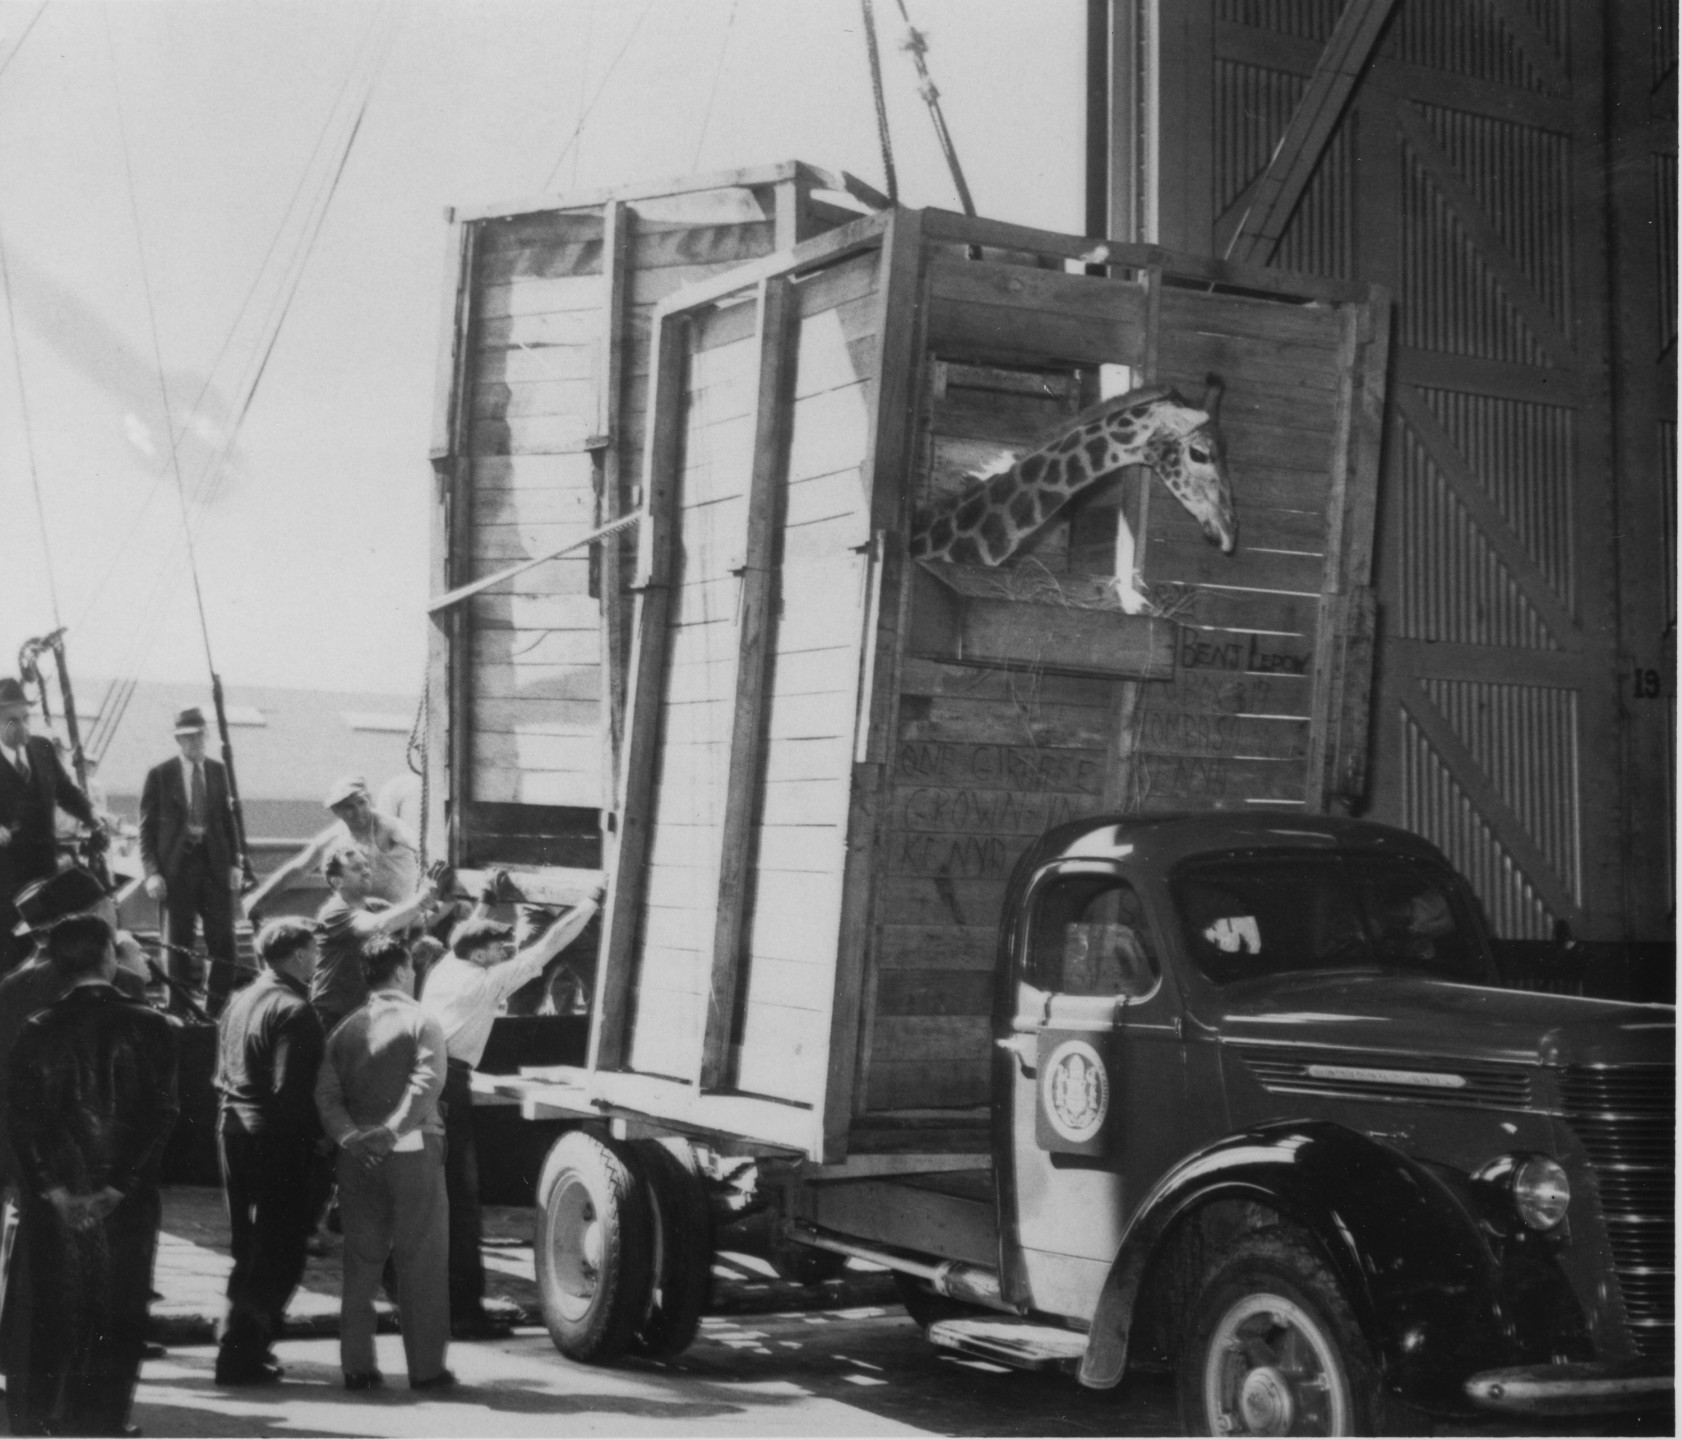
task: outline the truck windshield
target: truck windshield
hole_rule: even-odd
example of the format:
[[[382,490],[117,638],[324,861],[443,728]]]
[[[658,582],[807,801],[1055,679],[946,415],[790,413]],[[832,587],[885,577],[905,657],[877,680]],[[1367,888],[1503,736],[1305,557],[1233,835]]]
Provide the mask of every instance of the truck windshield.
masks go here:
[[[1358,969],[1404,970],[1479,984],[1486,978],[1478,933],[1453,880],[1436,867],[1396,857],[1316,853],[1236,856],[1187,862],[1174,873],[1172,889],[1187,947],[1196,966],[1215,984],[1292,973]]]

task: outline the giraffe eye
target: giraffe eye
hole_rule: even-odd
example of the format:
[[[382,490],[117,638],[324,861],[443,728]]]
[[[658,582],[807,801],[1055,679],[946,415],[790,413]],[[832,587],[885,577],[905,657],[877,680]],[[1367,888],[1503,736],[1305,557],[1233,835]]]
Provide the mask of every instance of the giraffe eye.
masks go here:
[[[1187,451],[1194,463],[1203,464],[1209,463],[1210,455],[1206,449],[1196,446],[1190,446]]]

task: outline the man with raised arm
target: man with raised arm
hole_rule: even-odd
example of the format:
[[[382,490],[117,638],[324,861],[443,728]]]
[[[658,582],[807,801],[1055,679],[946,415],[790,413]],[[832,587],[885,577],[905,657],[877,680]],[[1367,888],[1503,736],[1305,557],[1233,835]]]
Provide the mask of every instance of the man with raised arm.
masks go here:
[[[536,941],[516,954],[511,953],[512,928],[477,913],[455,929],[449,951],[430,970],[421,1004],[441,1025],[448,1052],[448,1070],[443,1096],[446,1133],[445,1172],[450,1214],[450,1314],[453,1337],[459,1339],[501,1338],[509,1328],[486,1314],[483,1305],[485,1280],[481,1254],[482,1228],[477,1161],[473,1124],[472,1073],[482,1059],[494,1019],[512,993],[535,976],[583,931],[599,909],[599,891],[562,916]]]

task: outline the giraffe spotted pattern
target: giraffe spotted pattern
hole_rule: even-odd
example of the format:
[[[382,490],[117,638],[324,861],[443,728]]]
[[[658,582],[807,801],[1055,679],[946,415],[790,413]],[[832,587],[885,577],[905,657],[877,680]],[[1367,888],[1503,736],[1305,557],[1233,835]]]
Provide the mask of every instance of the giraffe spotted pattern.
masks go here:
[[[1237,525],[1224,462],[1224,443],[1216,418],[1221,392],[1220,381],[1212,376],[1202,406],[1193,405],[1168,386],[1142,387],[1092,406],[1004,472],[978,480],[918,511],[909,547],[913,558],[995,566],[1004,562],[1078,494],[1125,466],[1143,464],[1152,469],[1174,497],[1198,522],[1206,538],[1229,554],[1236,548]]]

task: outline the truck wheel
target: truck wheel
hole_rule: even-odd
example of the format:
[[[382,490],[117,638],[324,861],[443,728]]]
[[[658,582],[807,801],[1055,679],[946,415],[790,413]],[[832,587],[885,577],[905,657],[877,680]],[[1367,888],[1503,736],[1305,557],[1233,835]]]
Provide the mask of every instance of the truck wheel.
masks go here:
[[[1382,1427],[1384,1402],[1378,1368],[1334,1276],[1305,1239],[1276,1227],[1245,1236],[1211,1273],[1196,1299],[1176,1360],[1180,1411],[1184,1433],[1206,1435],[1369,1435],[1389,1432]]]
[[[647,1185],[652,1214],[651,1232],[654,1240],[652,1301],[631,1339],[630,1352],[652,1359],[666,1359],[681,1353],[693,1341],[712,1291],[713,1225],[708,1195],[686,1143],[677,1154],[662,1141],[640,1140],[631,1145]]]
[[[627,1148],[579,1129],[564,1134],[549,1151],[538,1186],[539,1213],[534,1254],[544,1321],[557,1348],[567,1357],[586,1363],[610,1363],[625,1352],[648,1306],[651,1289],[649,1207],[644,1183]]]

